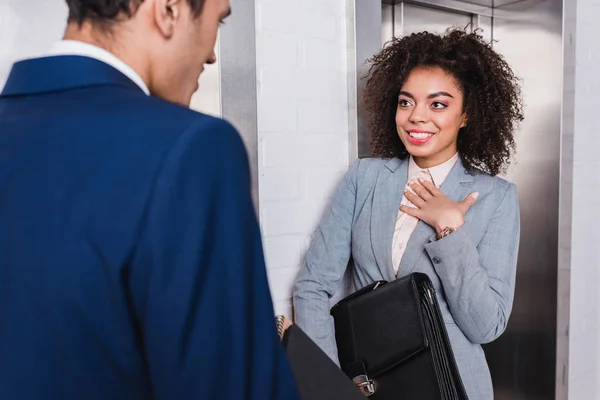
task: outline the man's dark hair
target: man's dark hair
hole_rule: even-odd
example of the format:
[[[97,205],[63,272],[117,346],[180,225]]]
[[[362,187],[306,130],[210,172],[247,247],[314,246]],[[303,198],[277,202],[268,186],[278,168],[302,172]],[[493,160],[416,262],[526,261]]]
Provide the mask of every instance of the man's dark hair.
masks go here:
[[[145,0],[66,0],[69,11],[68,18],[68,22],[76,22],[80,25],[85,21],[89,21],[93,23],[98,23],[102,25],[109,24],[123,18],[131,18],[135,13],[140,5]],[[201,13],[205,0],[186,0],[196,16]]]

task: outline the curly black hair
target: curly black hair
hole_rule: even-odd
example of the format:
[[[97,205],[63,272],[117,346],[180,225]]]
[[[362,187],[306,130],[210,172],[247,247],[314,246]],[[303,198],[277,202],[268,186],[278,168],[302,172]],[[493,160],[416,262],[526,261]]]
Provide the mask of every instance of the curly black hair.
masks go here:
[[[373,157],[406,159],[409,155],[398,135],[395,120],[400,89],[414,67],[440,67],[456,79],[463,93],[464,102],[463,107],[468,120],[467,126],[460,129],[457,140],[458,151],[467,170],[472,173],[479,169],[493,176],[505,171],[510,163],[512,154],[515,149],[514,131],[518,123],[524,119],[520,83],[503,57],[494,51],[478,32],[468,33],[464,29],[451,28],[443,34],[422,32],[399,38],[395,38],[386,44],[380,53],[368,60],[370,67],[365,77],[366,83],[362,96],[363,105],[369,116],[369,126]]]

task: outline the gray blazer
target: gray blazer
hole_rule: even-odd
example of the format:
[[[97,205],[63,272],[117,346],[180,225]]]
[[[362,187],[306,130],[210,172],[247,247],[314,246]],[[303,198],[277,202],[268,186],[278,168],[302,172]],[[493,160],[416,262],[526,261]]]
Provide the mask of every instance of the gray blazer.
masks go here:
[[[399,277],[415,272],[425,272],[433,281],[458,366],[470,400],[484,400],[493,399],[492,381],[481,344],[488,343],[499,337],[506,328],[513,301],[520,228],[519,208],[516,187],[505,180],[482,173],[468,174],[459,159],[441,187],[442,192],[455,201],[461,201],[472,192],[479,192],[479,198],[466,215],[464,226],[442,240],[436,240],[435,230],[423,222],[419,223],[410,239],[398,270]],[[392,240],[397,214],[407,180],[409,162],[396,159],[363,159],[357,161],[345,176],[314,236],[294,286],[294,300],[295,322],[338,364],[333,322],[330,313],[330,300],[339,288],[351,255],[353,262],[350,273],[353,290],[357,290],[377,280],[395,280],[392,263]]]

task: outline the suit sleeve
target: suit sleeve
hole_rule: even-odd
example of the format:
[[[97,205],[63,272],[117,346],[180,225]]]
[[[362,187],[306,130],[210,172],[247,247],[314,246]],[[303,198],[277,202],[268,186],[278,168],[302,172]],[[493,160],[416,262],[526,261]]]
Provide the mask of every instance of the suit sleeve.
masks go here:
[[[251,199],[248,161],[244,146],[237,132],[226,121],[203,117],[185,132],[168,154],[157,176],[147,209],[132,267],[130,286],[135,310],[139,320],[150,375],[157,400],[199,399],[296,400],[298,396],[291,370],[275,329],[273,307],[268,285],[263,255],[261,237]]]
[[[464,229],[459,229],[442,240],[434,240],[426,245],[426,250],[441,280],[450,310],[457,324],[471,342],[481,344],[488,343],[499,337],[506,329],[513,303],[520,230],[519,206],[516,187],[511,183],[507,188],[494,216],[489,223],[482,239],[476,247]]]
[[[333,319],[330,314],[330,300],[339,288],[351,255],[351,234],[356,198],[356,176],[360,161],[357,161],[344,177],[333,198],[328,211],[314,234],[312,242],[305,256],[305,260],[294,285],[293,299],[296,324],[339,366]]]

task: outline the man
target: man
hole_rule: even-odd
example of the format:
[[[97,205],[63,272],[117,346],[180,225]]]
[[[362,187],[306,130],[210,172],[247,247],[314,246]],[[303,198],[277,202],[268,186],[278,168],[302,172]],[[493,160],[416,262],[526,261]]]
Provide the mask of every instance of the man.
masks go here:
[[[0,398],[13,400],[259,399],[298,399],[294,379],[275,329],[273,310],[267,282],[259,230],[251,201],[247,155],[238,133],[226,122],[187,109],[205,63],[215,62],[214,48],[219,22],[229,14],[229,0],[68,0],[69,21],[64,37],[46,57],[18,62],[13,67],[0,98]]]

